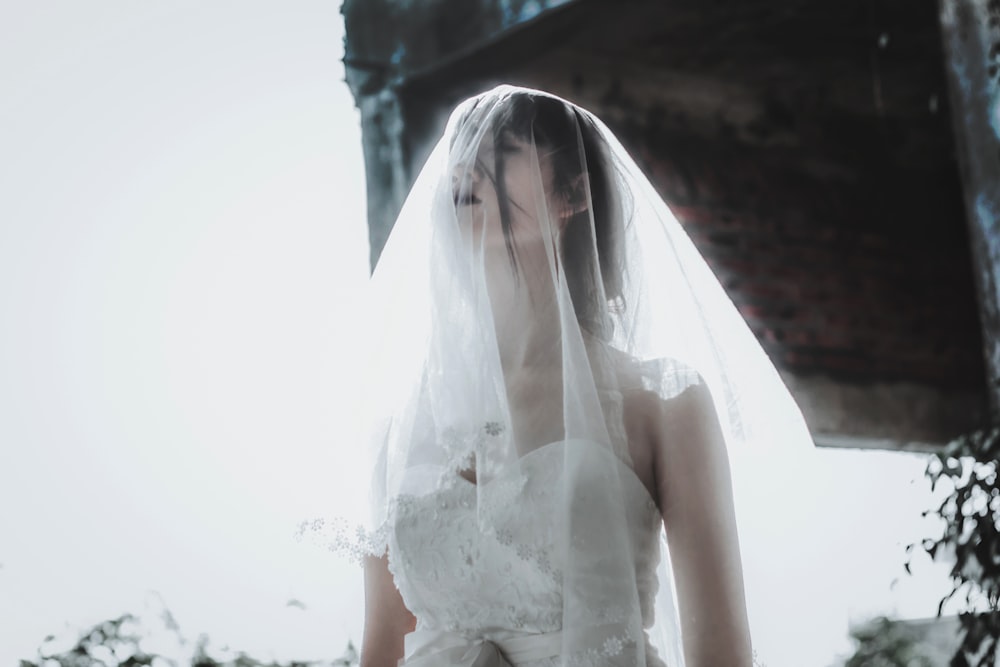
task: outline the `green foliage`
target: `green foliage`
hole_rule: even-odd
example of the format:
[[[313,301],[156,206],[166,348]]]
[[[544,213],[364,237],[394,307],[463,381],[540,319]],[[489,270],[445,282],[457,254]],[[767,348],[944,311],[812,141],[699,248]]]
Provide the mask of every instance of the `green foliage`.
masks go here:
[[[908,553],[918,546],[932,558],[953,554],[955,561],[950,573],[953,588],[939,603],[938,617],[948,602],[953,601],[961,606],[959,616],[962,635],[962,641],[952,661],[952,666],[995,667],[1000,630],[1000,507],[1000,485],[998,481],[998,461],[1000,457],[1000,426],[964,435],[950,443],[929,462],[926,472],[934,490],[941,484],[947,484],[950,492],[937,508],[923,512],[924,516],[934,516],[941,519],[944,527],[940,537],[907,547]],[[910,572],[908,561],[904,567]]]
[[[125,614],[115,619],[103,621],[81,634],[78,640],[71,648],[58,653],[46,648],[47,644],[53,643],[56,639],[54,635],[47,636],[38,651],[38,663],[25,660],[20,661],[20,667],[50,667],[56,664],[60,667],[89,667],[93,665],[113,665],[118,667],[146,665],[152,665],[155,656],[144,653],[139,647],[140,638],[133,628],[137,619],[132,614]]]
[[[293,661],[286,663],[259,660],[241,652],[225,652],[232,654],[224,657],[210,655],[209,640],[204,634],[200,636],[190,657],[168,656],[145,650],[144,646],[147,635],[140,619],[130,613],[117,618],[101,622],[80,634],[78,639],[68,648],[60,650],[53,647],[57,641],[54,635],[47,636],[38,650],[37,661],[21,660],[20,667],[177,667],[185,662],[192,667],[353,667],[359,664],[359,655],[350,641],[342,658],[330,661]],[[187,645],[169,612],[164,611],[162,619],[166,624],[167,631],[174,635],[178,645]]]
[[[856,645],[855,653],[844,663],[844,667],[934,667],[930,659],[920,654],[919,638],[913,629],[892,621],[885,617],[879,617],[853,629],[850,634]]]

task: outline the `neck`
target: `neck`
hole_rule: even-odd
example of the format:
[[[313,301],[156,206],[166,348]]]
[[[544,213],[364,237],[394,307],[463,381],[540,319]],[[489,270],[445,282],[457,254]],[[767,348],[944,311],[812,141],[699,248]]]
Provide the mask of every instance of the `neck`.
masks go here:
[[[541,371],[559,366],[561,362],[561,326],[557,295],[548,263],[533,261],[524,253],[519,255],[517,273],[512,269],[506,256],[501,259],[504,265],[491,267],[489,285],[490,298],[502,367],[506,377],[523,373]]]

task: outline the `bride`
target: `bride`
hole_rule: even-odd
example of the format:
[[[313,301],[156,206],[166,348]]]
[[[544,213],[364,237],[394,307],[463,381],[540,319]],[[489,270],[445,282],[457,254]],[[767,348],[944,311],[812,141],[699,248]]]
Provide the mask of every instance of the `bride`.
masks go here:
[[[807,435],[796,407],[760,347],[670,212],[620,144],[596,117],[569,102],[539,91],[502,86],[460,104],[404,205],[372,280],[371,379],[364,396],[373,428],[369,517],[351,546],[364,559],[366,604],[361,666],[504,665],[750,666],[758,629],[748,619],[743,564],[775,566],[748,535],[748,522],[783,505],[751,502],[753,490],[733,498],[744,450],[755,460],[808,449]]]

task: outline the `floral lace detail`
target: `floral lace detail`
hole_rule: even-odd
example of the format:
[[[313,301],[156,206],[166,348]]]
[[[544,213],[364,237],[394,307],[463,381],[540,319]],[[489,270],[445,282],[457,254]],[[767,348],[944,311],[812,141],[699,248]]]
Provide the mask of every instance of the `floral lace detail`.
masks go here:
[[[446,474],[467,470],[477,462],[487,471],[495,471],[505,463],[496,456],[498,452],[503,451],[503,447],[495,446],[508,430],[501,421],[489,420],[476,428],[468,428],[450,427],[443,430],[439,441],[447,462]]]
[[[381,557],[386,554],[390,522],[386,522],[376,530],[367,530],[359,524],[350,524],[347,520],[340,518],[315,518],[300,523],[294,536],[297,541],[307,541],[326,549],[360,566],[367,556]]]
[[[389,537],[389,567],[409,609],[417,616],[417,629],[437,629],[457,632],[484,627],[498,627],[536,632],[548,632],[559,629],[562,611],[558,580],[527,556],[513,533],[503,529],[482,531],[478,514],[487,510],[475,506],[477,486],[466,482],[427,496],[407,498],[399,507],[394,528]],[[499,594],[488,605],[483,602],[484,591],[495,591]]]
[[[563,467],[556,462],[564,455],[555,442],[523,457],[503,474],[479,485],[452,474],[450,482],[424,496],[401,496],[396,503],[394,522],[388,537],[389,567],[407,607],[417,618],[417,629],[453,632],[475,637],[486,631],[501,640],[505,634],[548,633],[563,630],[564,596],[568,593],[580,612],[578,623],[619,628],[592,646],[589,635],[581,650],[554,662],[548,659],[524,663],[524,667],[547,667],[551,665],[635,665],[637,651],[645,649],[650,667],[663,665],[645,642],[644,619],[650,620],[656,589],[655,569],[658,562],[659,514],[636,478],[626,482],[628,526],[620,526],[622,539],[633,540],[632,549],[622,550],[607,540],[607,526],[588,525],[588,545],[603,537],[611,554],[634,553],[634,579],[621,585],[605,576],[606,588],[594,589],[592,568],[601,568],[606,561],[591,557],[592,547],[584,553],[574,553],[574,572],[566,573],[561,540],[574,538],[565,529],[579,522],[589,524],[586,502],[600,502],[601,495],[587,496],[591,478],[586,475],[576,481],[583,489],[566,490]],[[584,493],[583,515],[567,524],[565,493]],[[581,453],[585,469],[607,471],[608,460]],[[639,587],[640,609],[634,608],[635,587]],[[569,591],[564,591],[566,576],[576,582]]]
[[[573,488],[567,489],[560,442],[531,452],[478,485],[460,476],[461,464],[443,472],[434,491],[422,495],[399,494],[388,504],[385,523],[371,532],[343,521],[305,521],[300,527],[300,536],[310,535],[330,549],[360,561],[367,555],[389,555],[389,568],[408,608],[417,618],[417,629],[448,631],[479,637],[485,628],[497,634],[552,633],[563,629],[564,598],[582,612],[575,622],[619,629],[603,638],[587,637],[580,650],[554,659],[545,659],[516,665],[520,667],[635,665],[638,651],[644,651],[649,667],[662,667],[642,628],[650,623],[658,584],[656,576],[662,520],[653,500],[630,470],[621,479],[628,525],[617,525],[618,538],[633,542],[630,550],[622,551],[609,536],[606,525],[597,518],[604,495],[594,492],[594,481],[615,478],[608,466],[615,455],[596,444],[573,443],[601,454],[580,451]],[[631,576],[619,586],[617,577],[594,577],[591,572],[604,572],[608,557],[632,552]],[[489,438],[503,437],[505,430],[502,424],[488,423],[471,435],[454,432],[450,436],[489,450]],[[572,551],[574,571],[568,573],[562,560],[567,544],[581,547]],[[455,455],[466,449],[455,442],[450,452]],[[635,590],[639,590],[639,609],[634,608]],[[566,504],[567,492],[580,499]]]
[[[623,630],[602,639],[597,646],[591,647],[566,655],[554,656],[544,659],[521,663],[516,667],[633,667],[639,662],[637,654],[641,648],[644,652],[644,660],[646,667],[667,667],[647,641],[645,635],[640,633],[641,639]]]
[[[307,541],[326,549],[360,566],[367,556],[381,557],[386,554],[390,529],[401,513],[405,515],[416,500],[415,495],[401,494],[388,501],[384,521],[376,529],[367,529],[360,524],[353,524],[342,517],[330,518],[314,518],[300,522],[294,536],[297,541]],[[492,420],[475,429],[447,428],[442,432],[440,442],[448,462],[443,468],[437,487],[444,489],[452,488],[464,481],[457,474],[470,468],[476,462],[477,454],[486,466],[497,465],[494,442],[506,432],[506,426],[500,421]],[[498,484],[498,491],[502,486],[505,493],[499,493],[492,497],[494,504],[509,502],[516,497],[521,487],[516,480],[505,480],[502,485]]]

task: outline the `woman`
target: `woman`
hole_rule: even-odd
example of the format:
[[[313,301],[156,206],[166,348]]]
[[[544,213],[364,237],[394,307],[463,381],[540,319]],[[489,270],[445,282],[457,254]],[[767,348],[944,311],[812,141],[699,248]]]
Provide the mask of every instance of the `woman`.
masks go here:
[[[608,130],[591,113],[542,92],[503,86],[461,104],[410,193],[373,277],[373,370],[366,398],[375,428],[369,526],[350,547],[365,558],[366,608],[362,666],[507,665],[750,666],[752,651],[730,470],[749,441],[765,440],[772,453],[784,441],[804,451],[809,443],[800,416],[769,362],[712,275],[648,182]],[[784,509],[764,502],[753,513]]]

